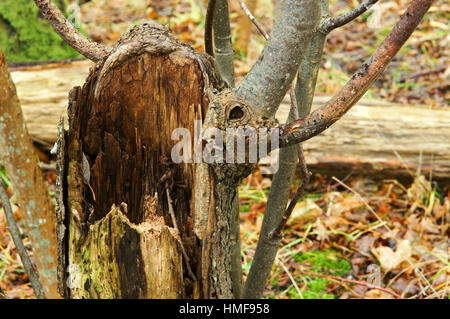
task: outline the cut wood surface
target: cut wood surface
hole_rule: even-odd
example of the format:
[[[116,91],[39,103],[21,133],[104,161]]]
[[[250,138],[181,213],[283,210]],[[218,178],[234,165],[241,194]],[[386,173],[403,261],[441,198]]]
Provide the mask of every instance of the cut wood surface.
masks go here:
[[[314,171],[343,177],[351,173],[365,173],[385,178],[409,178],[419,167],[427,176],[431,173],[434,180],[450,181],[450,108],[432,108],[414,105],[399,105],[377,100],[363,99],[348,114],[323,133],[304,143],[305,153],[309,167]],[[77,61],[75,62],[33,66],[29,67],[11,68],[13,79],[16,85],[29,131],[35,141],[47,142],[51,146],[57,139],[57,126],[60,116],[66,112],[69,91],[72,87],[83,84],[93,63],[88,61]],[[284,121],[288,112],[288,103],[286,99],[276,116],[280,121]],[[316,96],[314,103],[316,107],[327,101],[327,96]]]

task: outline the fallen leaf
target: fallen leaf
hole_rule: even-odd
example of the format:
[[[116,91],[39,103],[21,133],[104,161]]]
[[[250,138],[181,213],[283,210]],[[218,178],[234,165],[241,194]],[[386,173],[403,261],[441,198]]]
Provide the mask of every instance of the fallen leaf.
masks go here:
[[[390,247],[382,246],[372,249],[372,251],[379,261],[382,268],[388,271],[393,270],[399,267],[401,263],[407,260],[411,256],[412,250],[410,242],[407,240],[402,240],[397,246],[397,250],[393,251]]]
[[[394,299],[394,297],[390,294],[384,291],[377,289],[372,289],[368,291],[367,291],[364,296],[367,299]]]
[[[306,221],[314,220],[322,215],[323,213],[322,209],[315,203],[313,199],[307,198],[305,200],[296,204],[288,222],[288,224],[303,223]]]

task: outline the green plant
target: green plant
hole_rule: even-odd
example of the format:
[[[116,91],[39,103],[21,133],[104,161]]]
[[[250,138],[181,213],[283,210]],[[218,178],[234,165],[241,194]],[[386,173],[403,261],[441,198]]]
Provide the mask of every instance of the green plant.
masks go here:
[[[54,31],[48,22],[43,19],[39,19],[39,11],[33,1],[25,0],[2,0],[0,3],[0,45],[5,53],[6,59],[10,62],[17,62],[60,59],[80,57],[78,53],[64,42]],[[60,7],[67,7],[68,1],[66,0],[55,1]]]
[[[341,258],[338,252],[331,249],[324,251],[317,250],[309,252],[298,253],[292,256],[296,262],[308,267],[308,272],[326,274],[330,274],[337,276],[342,276],[349,271],[350,271],[351,267],[350,263],[346,260]],[[301,276],[308,281],[302,294],[304,299],[331,299],[335,298],[335,295],[331,294],[327,291],[331,281],[325,278],[317,277],[311,275],[298,274],[296,277],[297,282],[301,282]],[[293,298],[299,298],[296,289],[291,289],[287,292]]]

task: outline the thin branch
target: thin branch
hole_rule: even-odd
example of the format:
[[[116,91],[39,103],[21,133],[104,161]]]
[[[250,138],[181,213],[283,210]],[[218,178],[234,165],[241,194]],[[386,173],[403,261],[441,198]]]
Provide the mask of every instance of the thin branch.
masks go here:
[[[64,16],[51,0],[33,0],[44,16],[64,41],[81,54],[92,61],[97,62],[101,60],[109,54],[110,49],[89,39],[80,33]]]
[[[213,42],[213,24],[214,14],[215,10],[216,0],[208,0],[208,4],[207,9],[205,20],[205,31],[204,38],[205,52],[210,55],[214,57]]]
[[[261,34],[265,39],[266,41],[269,37],[269,36],[266,32],[262,26],[256,19],[247,7],[243,1],[244,0],[238,0],[241,7],[245,13],[251,21],[256,27]]]
[[[181,239],[181,234],[177,225],[177,224],[172,204],[172,200],[170,194],[168,186],[168,184],[166,181],[166,190],[167,198],[169,209],[169,211],[174,228],[178,231],[179,235],[179,241],[181,248],[183,256],[184,256],[187,267],[189,274],[195,283],[197,279],[192,270],[190,266],[190,260],[187,254]]]
[[[387,293],[392,295],[393,296],[398,299],[406,299],[401,296],[393,291],[389,289],[374,285],[367,282],[349,279],[331,275],[317,273],[307,272],[303,272],[301,273],[310,276],[315,276],[324,278],[336,281],[345,282],[351,283],[364,286],[370,289],[376,289]]]
[[[282,238],[282,233],[285,227],[288,220],[292,213],[295,206],[300,199],[304,197],[306,187],[309,182],[311,174],[307,168],[305,159],[304,157],[302,145],[298,143],[298,151],[299,163],[302,173],[302,181],[298,187],[288,207],[284,213],[281,221],[277,228],[272,232],[268,235],[272,238]]]
[[[388,35],[384,41],[367,62],[362,65],[360,69],[356,72],[342,89],[329,101],[323,106],[312,113],[303,119],[281,126],[280,143],[280,147],[284,147],[304,141],[322,132],[342,117],[364,94],[378,77],[385,69],[399,50],[417,27],[421,20],[432,4],[433,0],[413,0],[406,12]]]
[[[294,278],[287,267],[284,264],[279,258],[276,258],[276,260],[281,266],[288,276],[297,292],[300,298],[300,299],[304,299],[303,295],[296,282]]]
[[[36,296],[39,299],[45,299],[45,295],[38,275],[33,266],[30,258],[23,243],[18,226],[17,226],[8,196],[4,185],[2,181],[0,181],[0,198],[2,202],[3,209],[5,213],[8,225],[8,228],[12,237],[18,253],[20,257]]]
[[[358,5],[358,6],[346,13],[340,16],[332,18],[328,18],[323,21],[320,28],[327,33],[331,32],[331,31],[348,23],[355,19],[368,10],[371,6],[375,4],[379,0],[365,0]]]
[[[388,232],[389,232],[393,231],[388,227],[386,223],[370,206],[367,202],[367,201],[362,198],[362,196],[350,187],[345,184],[334,176],[333,175],[332,179],[351,192],[356,196],[357,196],[360,201],[363,202],[363,203],[370,212],[377,218],[380,223],[380,224],[384,226]]]

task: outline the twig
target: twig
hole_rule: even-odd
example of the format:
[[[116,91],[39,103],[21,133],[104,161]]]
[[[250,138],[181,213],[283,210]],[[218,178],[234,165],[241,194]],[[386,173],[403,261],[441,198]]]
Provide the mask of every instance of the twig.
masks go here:
[[[179,241],[183,255],[185,259],[187,267],[189,274],[194,281],[194,282],[198,281],[192,270],[190,266],[190,260],[185,250],[183,243],[182,244],[181,234],[177,225],[177,224],[172,204],[172,200],[170,194],[167,182],[166,183],[166,191],[169,209],[169,211],[172,221],[174,228],[177,230],[180,235]]]
[[[82,55],[95,62],[99,61],[109,54],[110,49],[102,44],[94,42],[83,35],[69,22],[51,0],[34,0],[35,4],[40,10],[42,14],[48,21],[63,40]]]
[[[336,276],[323,274],[308,272],[300,271],[304,274],[310,276],[315,276],[333,280],[351,283],[359,285],[365,286],[370,289],[376,289],[387,293],[392,295],[393,296],[398,299],[405,299],[400,295],[389,289],[374,285],[367,282],[349,279],[344,278]]]
[[[350,187],[342,182],[334,176],[333,175],[332,179],[339,183],[342,186],[351,192],[359,198],[359,200],[363,202],[363,203],[370,212],[378,219],[380,223],[382,223],[389,233],[391,230],[386,224],[386,222],[382,220],[380,216],[368,205],[367,201],[362,198],[362,196]]]
[[[231,88],[235,86],[234,71],[234,53],[230,24],[228,0],[216,0],[213,24],[213,32],[214,54],[219,73],[224,80],[228,83]]]
[[[296,282],[292,275],[289,271],[287,267],[284,264],[279,258],[276,258],[276,260],[281,266],[288,276],[295,288],[297,292],[301,299],[304,299],[303,295]]]
[[[414,79],[423,76],[429,75],[431,74],[444,72],[447,68],[449,66],[442,66],[431,70],[427,70],[418,72],[408,75],[401,77],[399,81],[400,83],[404,82],[409,79]]]
[[[209,0],[208,3],[206,15],[205,20],[205,32],[204,36],[205,46],[205,52],[210,55],[214,57],[213,42],[213,24],[214,14],[215,10],[216,0]]]
[[[266,41],[269,37],[268,35],[262,26],[256,19],[247,7],[243,1],[244,0],[238,0],[241,7],[245,13],[252,22],[256,27],[263,37],[264,37]]]
[[[3,209],[5,213],[9,229],[18,253],[20,257],[36,296],[39,299],[45,299],[45,296],[39,277],[32,264],[25,247],[22,241],[20,233],[14,217],[14,216],[5,187],[2,181],[0,181],[0,198],[2,202]]]
[[[379,0],[365,0],[358,5],[358,6],[346,13],[340,16],[332,18],[328,18],[324,20],[321,26],[321,29],[328,33],[335,29],[344,25],[350,22],[355,19],[363,13],[367,11],[371,6],[375,4]]]

